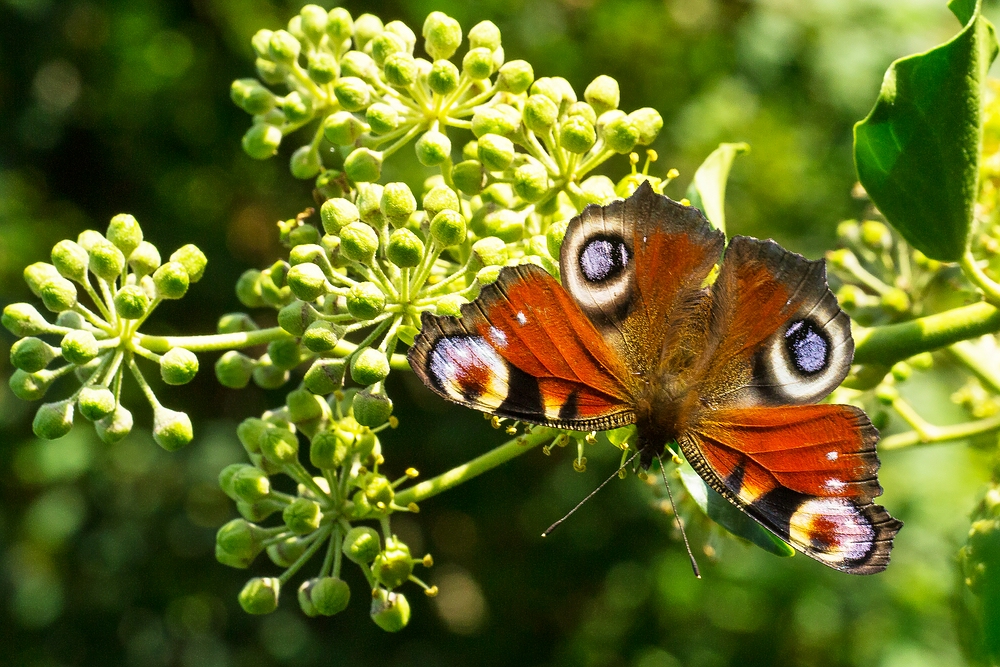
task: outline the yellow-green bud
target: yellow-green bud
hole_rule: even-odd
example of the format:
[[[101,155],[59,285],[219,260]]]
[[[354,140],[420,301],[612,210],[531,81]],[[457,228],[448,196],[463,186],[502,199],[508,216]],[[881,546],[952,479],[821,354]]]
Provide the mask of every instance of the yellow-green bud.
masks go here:
[[[410,53],[399,52],[391,55],[385,59],[383,66],[383,70],[387,82],[391,85],[401,88],[405,88],[411,85],[416,81],[419,74],[419,69],[416,61]],[[389,130],[382,130],[378,133],[383,133]]]
[[[353,145],[357,140],[367,129],[364,124],[352,114],[346,111],[339,111],[324,118],[323,129],[325,138],[330,142],[337,145]]]
[[[488,78],[494,71],[493,54],[490,49],[484,48],[474,48],[469,50],[463,58],[462,68],[463,74],[474,80],[482,80]]]
[[[393,107],[384,103],[379,102],[369,106],[366,112],[366,120],[371,129],[374,134],[385,134],[397,129],[399,122],[399,118],[397,110]]]
[[[549,177],[546,168],[535,160],[530,160],[516,168],[514,172],[513,189],[517,196],[531,203],[538,201],[549,191]]]
[[[132,215],[126,214],[118,214],[111,219],[107,234],[107,239],[122,251],[126,259],[143,242],[143,235],[140,225]]]
[[[333,350],[336,346],[343,334],[343,328],[323,320],[318,320],[311,323],[302,335],[302,342],[305,347],[311,351],[320,354]]]
[[[891,373],[893,377],[897,382],[901,382],[907,380],[912,374],[913,369],[909,364],[904,361],[898,362],[891,367]]]
[[[175,451],[190,443],[193,438],[193,429],[190,419],[186,413],[172,410],[158,405],[154,410],[153,435],[155,442],[164,449],[168,451]]]
[[[103,418],[95,422],[95,429],[101,440],[107,444],[113,444],[121,440],[130,433],[133,425],[133,418],[131,412],[119,403],[112,412]]]
[[[290,375],[288,370],[278,366],[272,362],[269,358],[263,357],[257,361],[252,373],[252,377],[255,383],[260,387],[266,389],[275,389],[284,385],[288,380]]]
[[[14,367],[29,373],[34,373],[43,369],[57,356],[56,350],[47,343],[37,337],[28,337],[15,341],[10,350],[10,359]]]
[[[82,315],[74,311],[65,311],[58,314],[56,318],[56,325],[72,329],[85,329],[88,325],[88,324]],[[55,332],[47,332],[51,333]]]
[[[354,563],[361,565],[367,565],[372,563],[381,551],[379,536],[375,530],[367,526],[356,526],[347,532],[344,538],[342,550],[345,556]]]
[[[32,426],[33,431],[36,436],[43,439],[52,440],[60,438],[67,434],[72,429],[74,414],[74,400],[64,400],[59,402],[43,404],[36,412]]]
[[[431,219],[443,210],[460,211],[460,201],[454,190],[446,185],[441,184],[433,187],[424,195],[422,202],[422,208]]]
[[[471,122],[473,134],[481,140],[486,134],[493,134],[503,136],[509,136],[516,132],[521,122],[521,114],[511,106],[504,104],[499,104],[491,107],[481,107],[474,114]]]
[[[241,569],[247,568],[250,564],[263,549],[266,532],[262,529],[248,522],[244,519],[234,519],[221,527],[216,536],[216,547],[215,552],[217,561],[225,565]]]
[[[3,326],[16,336],[20,337],[50,332],[49,324],[33,305],[25,303],[13,303],[4,307],[2,318]]]
[[[328,234],[338,234],[342,228],[346,225],[360,220],[358,209],[353,203],[345,199],[339,198],[326,200],[321,207],[320,213],[324,229]]]
[[[446,60],[452,57],[462,42],[462,31],[458,21],[439,11],[429,13],[423,25],[422,34],[425,40],[425,49],[432,58]]]
[[[321,85],[327,84],[335,80],[339,72],[339,67],[334,57],[328,53],[318,52],[310,55],[308,59],[308,75],[312,80]]]
[[[612,109],[617,109],[620,101],[620,90],[618,82],[612,77],[604,75],[600,75],[591,82],[585,90],[584,95],[585,100],[593,107],[595,111],[599,114]]]
[[[66,333],[60,344],[62,356],[70,363],[82,366],[94,359],[99,354],[99,347],[96,339],[92,332],[85,330],[74,330]]]
[[[301,27],[304,34],[314,43],[319,44],[326,30],[328,20],[327,11],[318,5],[313,4],[309,4],[302,7],[300,11],[301,23]]]
[[[113,412],[117,404],[114,394],[107,387],[99,386],[86,386],[81,389],[76,400],[81,414],[90,421],[100,420]]]
[[[283,339],[270,342],[267,348],[269,359],[277,368],[287,370],[291,369],[297,366],[300,360],[301,356],[298,342],[294,339]]]
[[[933,366],[933,355],[929,352],[922,352],[912,357],[908,360],[911,366],[916,370],[925,371],[931,369]]]
[[[515,60],[505,63],[499,70],[497,81],[499,90],[519,95],[527,91],[531,85],[534,79],[533,69],[529,63],[523,60]]]
[[[258,502],[268,496],[271,491],[271,485],[268,476],[260,469],[254,466],[244,466],[233,475],[231,481],[232,491],[236,499],[251,504]]]
[[[334,44],[338,45],[352,36],[354,28],[352,17],[346,9],[339,7],[335,7],[328,12],[326,30],[329,36],[334,40]]]
[[[35,373],[27,373],[18,369],[11,374],[8,384],[13,394],[21,400],[30,401],[40,400],[58,376],[49,371],[42,371]]]
[[[408,601],[402,593],[389,592],[381,589],[374,592],[370,613],[371,618],[379,627],[388,632],[398,632],[408,625],[411,613]]]
[[[461,316],[461,306],[469,301],[462,296],[457,294],[448,294],[438,299],[435,305],[435,313],[440,316],[448,316],[457,317]]]
[[[275,544],[270,545],[267,549],[267,553],[272,562],[282,568],[287,568],[294,564],[302,555],[308,547],[308,543],[301,538],[297,537],[290,537]]]
[[[249,332],[259,330],[257,325],[247,313],[236,312],[221,315],[217,324],[217,333],[223,334]]]
[[[29,288],[36,296],[40,296],[42,285],[50,280],[62,277],[58,270],[52,264],[41,262],[36,262],[26,267],[23,272],[23,276]]]
[[[342,359],[317,359],[306,372],[303,381],[304,386],[312,392],[321,395],[327,395],[342,387],[346,371],[346,361]]]
[[[315,501],[305,498],[299,498],[285,507],[282,513],[282,518],[288,528],[293,532],[299,535],[306,535],[318,529],[323,515],[320,505]]]
[[[472,254],[479,263],[479,266],[501,266],[506,263],[508,256],[506,245],[503,241],[495,237],[486,237],[476,242],[472,247]]]
[[[323,270],[317,265],[313,263],[302,263],[290,268],[287,277],[287,283],[294,295],[303,301],[312,301],[326,293],[327,282]]]
[[[74,285],[67,279],[58,276],[48,280],[42,284],[39,290],[39,294],[46,308],[50,311],[59,313],[70,309],[77,303],[77,291]]]
[[[323,430],[312,437],[310,448],[310,462],[319,469],[334,469],[340,467],[346,460],[349,454],[349,442],[336,431],[330,430]]]
[[[478,157],[488,171],[503,171],[507,169],[513,160],[515,153],[513,142],[505,137],[495,134],[490,133],[480,136],[478,143]]]
[[[903,314],[909,311],[911,304],[909,297],[905,291],[899,288],[892,288],[880,297],[880,305],[886,310],[894,314]]]
[[[386,539],[386,545],[385,550],[378,554],[373,563],[372,568],[373,573],[382,585],[389,589],[396,588],[407,581],[413,570],[414,563],[407,545],[393,536]]]
[[[107,281],[113,281],[120,276],[125,266],[125,256],[111,241],[103,240],[93,244],[89,251],[89,267],[94,274]]]
[[[417,204],[413,193],[405,183],[395,182],[384,186],[380,200],[380,212],[395,227],[399,227],[405,224],[409,217],[416,210]]]
[[[382,185],[375,183],[366,184],[359,186],[356,201],[356,205],[358,209],[361,220],[375,228],[381,227],[384,221],[381,211],[381,200],[384,189]]]
[[[303,584],[303,588],[306,592],[312,607],[318,615],[332,616],[346,609],[350,600],[350,589],[346,582],[338,578],[332,577],[322,577],[324,578],[313,579]]]
[[[288,71],[288,67],[284,65],[276,63],[268,58],[257,58],[255,62],[255,68],[261,80],[266,83],[272,85],[277,85],[285,83],[285,78]]]
[[[892,385],[883,383],[877,386],[875,390],[876,398],[885,405],[891,405],[899,396],[898,390]]]
[[[166,384],[175,386],[189,383],[198,372],[199,364],[197,356],[191,351],[181,347],[173,347],[163,355],[160,361],[160,371],[161,377]]]
[[[388,31],[384,31],[371,41],[371,54],[377,66],[382,67],[385,63],[387,58],[396,54],[402,53],[406,54],[406,45],[400,37]]]
[[[190,283],[196,283],[203,277],[207,263],[207,258],[201,250],[196,246],[192,244],[186,244],[172,253],[169,258],[171,262],[178,262],[184,267],[188,274]]]
[[[630,152],[634,149],[640,138],[640,134],[638,129],[628,116],[615,118],[603,126],[602,133],[602,137],[609,148],[614,151],[620,154],[625,154]]]
[[[559,140],[562,147],[567,150],[574,153],[584,153],[592,147],[596,140],[596,131],[593,125],[585,119],[578,116],[570,116],[561,124],[559,132]]]
[[[55,245],[51,253],[52,262],[59,274],[66,278],[82,283],[85,281],[89,264],[89,257],[87,251],[81,246],[72,240],[63,240]]]
[[[892,237],[886,225],[880,221],[872,220],[865,220],[860,227],[860,237],[862,242],[871,249],[878,250],[888,249],[892,243]]]
[[[471,196],[480,193],[485,185],[487,176],[482,164],[477,160],[470,159],[458,163],[452,170],[452,178],[457,188],[464,194]]]
[[[277,126],[267,123],[255,123],[247,130],[242,139],[242,146],[246,154],[252,158],[260,160],[266,159],[275,155],[283,137],[281,130]]]
[[[646,107],[631,112],[628,116],[629,119],[639,132],[639,137],[638,141],[639,145],[649,145],[656,139],[663,125],[663,121],[661,115],[654,109]]]
[[[237,427],[237,436],[241,443],[250,454],[258,454],[260,441],[265,431],[269,428],[269,423],[259,418],[247,418],[240,423]],[[248,502],[255,502],[255,499]]]
[[[592,124],[597,124],[597,114],[592,106],[586,102],[576,102],[569,105],[566,111],[566,116],[577,116],[582,118]]]
[[[217,361],[215,365],[215,373],[218,380],[225,387],[236,389],[244,388],[249,382],[255,363],[253,359],[234,350],[230,350],[223,354]]]
[[[235,289],[237,297],[242,304],[249,308],[256,308],[264,306],[266,303],[262,295],[262,289],[260,280],[261,276],[261,271],[254,269],[249,269],[242,274],[237,281]]]
[[[363,49],[367,44],[370,41],[384,30],[383,22],[377,17],[371,14],[365,13],[356,18],[354,25],[354,35],[356,47],[359,50]]]
[[[180,262],[170,261],[161,266],[154,272],[152,277],[156,290],[157,296],[163,299],[180,299],[185,295],[189,287],[190,279],[188,272]]]
[[[239,594],[238,601],[246,613],[256,615],[262,615],[271,613],[277,609],[280,590],[280,580],[273,577],[256,577],[249,580]]]
[[[371,263],[378,248],[378,235],[372,227],[362,222],[353,222],[346,225],[340,230],[341,248],[341,254],[347,259],[364,264]]]
[[[432,65],[427,76],[427,82],[432,91],[439,95],[448,95],[457,88],[460,76],[458,68],[449,60],[436,60]]]
[[[281,466],[296,462],[298,453],[298,441],[296,435],[286,429],[272,426],[266,429],[260,440],[260,450],[265,459],[274,465]]]
[[[555,123],[558,118],[559,112],[558,104],[548,96],[540,94],[532,94],[526,101],[523,112],[523,120],[526,127],[536,134],[545,134]]]
[[[377,181],[380,177],[383,158],[382,153],[361,147],[352,151],[345,160],[344,170],[349,179],[357,183]]]
[[[269,46],[270,40],[274,32],[266,29],[262,29],[257,31],[251,40],[251,44],[255,52],[258,57],[270,57]]]
[[[421,135],[417,141],[415,146],[417,157],[421,164],[429,167],[438,166],[450,158],[451,148],[451,143],[449,138],[444,133],[434,130],[429,130]]]
[[[464,242],[467,236],[467,224],[464,216],[454,210],[444,209],[435,215],[430,224],[430,233],[433,240],[440,246],[444,248],[453,246]]]
[[[95,230],[88,229],[81,232],[78,236],[77,243],[83,247],[89,253],[94,245],[101,242],[106,241],[105,237],[99,232]]]
[[[288,32],[284,30],[279,30],[272,33],[269,42],[269,55],[274,61],[285,64],[290,64],[296,60],[300,52],[301,46],[298,39]]]
[[[606,176],[600,175],[596,175],[588,178],[580,184],[580,188],[583,194],[583,199],[586,204],[590,204],[605,205],[618,198],[615,188],[614,182]]]
[[[291,422],[298,424],[312,421],[320,418],[329,412],[329,407],[323,399],[305,389],[297,389],[286,395],[286,405],[288,409],[288,417]]]
[[[389,361],[385,353],[369,346],[354,356],[351,361],[350,370],[352,379],[358,384],[367,386],[383,380],[387,377],[390,371]]]
[[[290,159],[290,172],[294,178],[301,179],[310,179],[315,177],[323,169],[322,161],[317,151],[313,150],[312,146],[307,145],[299,148],[294,151]]]
[[[343,108],[347,111],[359,111],[364,109],[371,103],[371,95],[369,86],[363,79],[351,76],[347,76],[338,80],[334,87],[334,93]]]
[[[393,404],[390,398],[381,391],[372,391],[372,387],[366,387],[354,395],[352,403],[352,411],[356,421],[361,425],[371,428],[377,428],[386,422],[392,414]]]
[[[568,81],[561,77],[543,77],[536,80],[532,85],[529,92],[533,95],[537,94],[546,96],[559,107],[578,101],[577,100],[575,93]]]
[[[133,272],[140,278],[153,273],[161,264],[161,258],[158,249],[151,243],[144,241],[129,255],[128,262]]]
[[[301,223],[289,230],[287,236],[288,245],[294,250],[297,246],[314,246],[320,239],[320,235],[318,229],[311,224],[305,223]]]
[[[356,50],[352,50],[345,54],[340,61],[341,73],[341,77],[351,76],[359,78],[367,82],[373,82],[378,76],[378,68],[372,58],[366,53]]]
[[[142,318],[148,311],[150,300],[145,291],[139,285],[125,285],[114,295],[114,306],[119,316],[127,320],[136,320]]]
[[[409,268],[416,267],[424,257],[424,244],[418,236],[407,228],[395,229],[390,236],[386,250],[386,255],[389,261],[401,268]]]

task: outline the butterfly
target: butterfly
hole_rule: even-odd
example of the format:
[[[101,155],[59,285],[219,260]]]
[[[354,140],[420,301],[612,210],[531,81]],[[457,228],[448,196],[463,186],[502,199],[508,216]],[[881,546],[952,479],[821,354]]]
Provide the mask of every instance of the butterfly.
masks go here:
[[[672,441],[709,486],[797,550],[837,570],[859,574],[879,572],[887,566],[894,537],[903,524],[872,500],[883,492],[877,480],[877,431],[862,409],[847,405],[817,404],[846,378],[855,352],[849,320],[828,287],[824,260],[810,261],[769,241],[736,235],[725,247],[725,234],[713,229],[699,210],[657,194],[646,181],[628,199],[590,206],[569,222],[560,253],[561,284],[543,268],[530,264],[508,267],[454,318],[423,313],[421,330],[408,354],[411,367],[429,388],[447,400],[505,418],[566,429],[595,431],[635,424],[640,465],[646,470]]]

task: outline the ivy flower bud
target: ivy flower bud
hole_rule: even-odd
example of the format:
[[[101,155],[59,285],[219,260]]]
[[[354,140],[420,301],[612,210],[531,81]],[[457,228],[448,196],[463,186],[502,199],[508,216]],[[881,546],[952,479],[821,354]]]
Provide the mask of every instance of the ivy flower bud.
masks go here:
[[[415,146],[417,157],[421,164],[429,167],[438,166],[450,158],[451,148],[451,141],[445,134],[435,130],[431,130],[422,134],[417,141]]]
[[[618,197],[615,191],[615,185],[608,176],[596,175],[588,178],[579,185],[582,192],[585,203],[590,204],[606,205]]]
[[[58,314],[56,318],[56,325],[59,326],[71,329],[84,329],[87,325],[86,321],[82,315],[74,311],[65,311]],[[53,332],[45,332],[49,334]]]
[[[198,357],[192,352],[182,347],[173,347],[161,357],[160,364],[160,371],[161,377],[166,384],[176,386],[189,383],[197,374],[199,367]]]
[[[377,234],[371,226],[361,222],[353,222],[346,225],[340,230],[341,252],[344,257],[350,260],[365,264],[371,263],[378,248],[379,243]]]
[[[386,255],[389,261],[400,268],[411,268],[419,265],[424,256],[424,245],[421,239],[409,229],[401,228],[392,232],[386,250]]]
[[[77,403],[81,414],[90,421],[97,421],[105,417],[113,412],[117,404],[114,394],[107,387],[99,386],[88,386],[82,388],[77,398]]]
[[[377,135],[385,134],[394,130],[398,127],[399,121],[398,113],[394,107],[384,103],[379,102],[369,106],[366,112],[366,120],[372,132]]]
[[[238,601],[246,613],[256,615],[263,615],[271,613],[277,609],[280,590],[280,580],[273,577],[256,577],[249,580],[238,595]]]
[[[453,189],[443,184],[438,184],[433,187],[424,194],[422,201],[422,208],[430,219],[443,210],[459,211],[460,203],[458,198]]]
[[[370,104],[371,98],[370,90],[368,84],[360,78],[351,76],[347,76],[340,79],[334,86],[334,93],[343,108],[348,111],[359,111],[365,108]]]
[[[260,79],[264,82],[271,85],[278,85],[284,83],[288,68],[269,59],[265,58],[257,58],[255,62],[255,68]]]
[[[461,161],[453,167],[452,174],[453,181],[458,189],[464,194],[471,196],[475,195],[481,192],[486,183],[487,176],[482,164],[477,160],[470,160]]]
[[[236,283],[235,290],[237,297],[241,304],[249,308],[256,308],[264,306],[265,302],[262,295],[261,278],[261,271],[254,269],[250,269],[241,274]]]
[[[473,244],[472,249],[472,253],[478,262],[480,266],[501,266],[506,263],[508,256],[506,245],[503,241],[495,237],[486,237]]]
[[[276,101],[272,92],[263,86],[255,79],[246,78],[233,81],[230,91],[230,96],[233,102],[240,108],[252,115],[262,115],[274,108]]]
[[[325,616],[332,616],[346,609],[350,600],[350,589],[347,583],[337,577],[324,577],[310,580],[311,585],[307,587],[309,599],[317,614]]]
[[[99,346],[93,333],[86,330],[74,330],[67,333],[63,338],[60,344],[62,356],[70,363],[77,365],[84,365],[94,359],[99,354]]]
[[[107,444],[113,444],[121,440],[130,433],[133,425],[133,418],[131,412],[119,403],[110,414],[95,422],[95,429],[101,440]]]
[[[383,31],[384,27],[382,21],[378,17],[371,14],[365,13],[356,18],[354,25],[354,36],[357,50],[364,49],[368,42]]]
[[[510,166],[514,158],[515,152],[513,142],[505,137],[495,134],[484,134],[478,140],[478,157],[488,171],[504,171]]]
[[[904,290],[894,287],[881,296],[880,301],[880,306],[887,311],[893,314],[903,314],[909,311],[911,304],[908,294]]]
[[[238,425],[236,433],[238,438],[249,454],[258,454],[260,450],[259,443],[265,431],[269,428],[269,424],[260,418],[247,418]],[[256,501],[256,499],[247,501],[251,503]]]
[[[230,350],[225,353],[217,360],[214,368],[216,376],[221,385],[229,388],[238,389],[246,387],[250,380],[255,363],[253,359],[234,350]]]
[[[279,369],[288,370],[297,366],[300,360],[300,351],[298,342],[294,339],[283,339],[270,342],[267,348],[268,355],[272,363]]]
[[[140,225],[134,217],[128,214],[118,214],[111,219],[107,233],[107,239],[122,251],[127,259],[131,254],[143,241],[143,234]]]
[[[320,212],[323,226],[325,231],[329,234],[338,234],[344,226],[360,220],[358,209],[353,203],[346,199],[339,198],[326,200],[321,207]]]
[[[531,64],[523,60],[516,60],[505,63],[499,70],[497,81],[498,86],[501,91],[508,92],[519,95],[527,91],[535,78]]]
[[[408,625],[411,613],[408,601],[402,593],[389,592],[379,588],[373,595],[370,615],[373,621],[384,630],[390,632],[398,632]]]
[[[458,68],[449,60],[436,60],[432,65],[427,77],[427,82],[432,91],[439,95],[448,95],[457,88],[460,76]]]
[[[254,159],[263,160],[271,157],[276,154],[283,137],[281,130],[277,126],[267,123],[255,123],[247,130],[242,139],[242,146],[246,154]]]
[[[142,318],[147,312],[151,301],[143,288],[137,285],[125,285],[115,294],[114,301],[115,309],[122,318],[128,320],[136,320]]]
[[[620,101],[620,90],[618,82],[612,77],[604,75],[600,75],[593,80],[587,87],[584,92],[584,98],[588,104],[590,104],[598,115],[612,109],[617,109]]]
[[[33,401],[42,399],[57,376],[50,372],[46,371],[30,373],[17,369],[11,374],[8,384],[13,394],[18,398],[25,401]]]
[[[154,408],[153,436],[156,443],[167,451],[175,451],[190,443],[193,438],[193,430],[190,418],[186,413],[173,410],[159,406]]]
[[[342,550],[345,556],[354,563],[361,565],[367,565],[372,563],[381,551],[378,533],[373,529],[367,526],[356,526],[347,532],[344,538]]]
[[[313,436],[310,447],[310,462],[319,469],[334,469],[340,467],[345,461],[349,453],[348,442],[335,431],[331,430],[323,430]]]
[[[555,123],[558,118],[559,112],[558,104],[546,95],[534,94],[529,96],[525,104],[522,117],[525,125],[529,130],[537,134],[545,134]]]
[[[310,391],[319,395],[327,395],[342,387],[346,371],[346,362],[342,359],[317,359],[306,372],[303,381],[304,386]]]
[[[268,476],[260,469],[254,466],[245,466],[233,475],[231,482],[233,493],[237,500],[252,504],[267,497],[271,491],[271,485]]]
[[[471,124],[473,132],[480,141],[484,135],[491,134],[509,136],[516,132],[521,122],[521,114],[509,105],[501,104],[491,107],[479,107],[473,116]]]
[[[339,68],[337,63],[333,56],[327,53],[320,52],[309,55],[307,68],[309,77],[318,84],[323,85],[327,84],[336,79],[339,73]]]
[[[36,436],[43,439],[52,440],[60,438],[67,434],[72,429],[74,414],[74,401],[67,400],[44,404],[36,411],[32,426],[33,431]]]
[[[158,298],[173,300],[182,298],[189,288],[190,280],[188,272],[180,262],[170,261],[157,268],[152,277]]]
[[[382,153],[365,148],[357,148],[345,159],[344,170],[350,180],[356,183],[377,181],[380,177],[383,158]]]
[[[532,95],[539,94],[547,96],[561,109],[577,101],[576,94],[571,85],[567,80],[561,77],[543,77],[536,80],[532,85],[530,91]]]
[[[493,59],[493,54],[491,50],[486,48],[474,48],[469,50],[463,58],[462,68],[462,72],[471,79],[475,81],[486,79],[493,73],[494,66]]]
[[[876,220],[866,220],[860,224],[860,238],[863,244],[873,250],[881,251],[890,248],[892,243],[892,236],[885,224]]]
[[[287,64],[291,64],[298,58],[301,47],[299,40],[285,30],[279,30],[272,33],[268,45],[269,47],[268,52],[271,58],[278,63]]]
[[[336,346],[343,334],[343,329],[329,322],[322,320],[316,320],[309,325],[302,334],[302,342],[305,347],[311,351],[320,354],[332,351]]]
[[[14,367],[28,373],[34,373],[43,369],[57,356],[56,350],[47,343],[36,337],[19,338],[10,348],[10,360]]]
[[[384,31],[371,41],[371,54],[377,66],[382,67],[388,58],[399,53],[406,53],[406,45],[400,37],[388,31]]]
[[[433,11],[427,17],[423,25],[422,34],[425,40],[425,49],[431,57],[437,60],[446,60],[452,57],[462,42],[462,29],[456,20],[439,11]]]
[[[269,46],[273,31],[265,29],[262,29],[257,31],[251,40],[251,44],[255,52],[258,57],[270,57]]]
[[[364,124],[351,113],[344,111],[339,111],[324,118],[323,129],[325,138],[330,142],[336,145],[352,145],[367,129]]]
[[[236,568],[243,569],[248,567],[264,548],[265,531],[243,519],[233,519],[218,530],[216,537],[215,555],[218,562]]]
[[[628,116],[620,116],[603,125],[602,137],[609,148],[619,154],[627,154],[635,148],[640,138],[640,133],[638,129]]]
[[[87,251],[81,246],[72,240],[62,240],[54,246],[51,255],[52,263],[60,275],[71,280],[81,283],[85,282],[89,263],[89,257]]]
[[[336,45],[350,38],[354,29],[353,21],[349,11],[341,7],[335,7],[328,12],[326,30],[327,34],[333,39]]]
[[[371,428],[377,428],[386,422],[392,414],[393,404],[390,398],[381,391],[372,391],[371,387],[366,387],[354,395],[352,402],[352,411],[356,421],[361,425]]]
[[[412,573],[414,565],[408,546],[394,536],[386,539],[386,549],[377,555],[372,565],[372,571],[380,583],[388,589],[396,588],[406,582]]]
[[[380,201],[380,211],[394,227],[401,227],[416,210],[417,204],[413,193],[405,183],[397,182],[384,185]]]
[[[597,121],[597,115],[593,107],[586,102],[576,102],[569,105],[566,111],[566,116],[577,116],[582,118],[595,125]]]
[[[559,140],[562,147],[567,150],[574,153],[584,153],[592,147],[596,140],[596,130],[590,122],[578,116],[572,116],[562,123],[559,132]]]
[[[419,74],[418,66],[413,56],[408,53],[402,52],[398,52],[390,55],[385,59],[382,65],[386,81],[391,85],[401,88],[405,88],[411,85],[416,81]]]
[[[284,568],[291,567],[303,554],[309,545],[301,538],[295,537],[290,537],[271,545],[267,549],[268,556],[274,564]]]
[[[297,461],[298,449],[298,441],[295,434],[284,428],[272,427],[265,430],[260,440],[260,449],[261,453],[267,461],[277,466],[287,465]]]
[[[48,280],[42,284],[39,290],[39,294],[46,308],[53,312],[59,313],[70,309],[77,303],[77,291],[73,283],[59,276]]]
[[[25,303],[13,303],[4,307],[2,318],[2,325],[16,336],[20,337],[40,334],[48,332],[50,325],[33,305]]]
[[[323,515],[320,505],[313,500],[305,498],[298,498],[283,509],[282,518],[288,528],[293,532],[299,535],[306,535],[318,529]]]
[[[322,161],[317,151],[313,150],[312,146],[306,145],[295,150],[290,159],[290,171],[293,177],[299,179],[309,179],[313,178],[322,170],[323,166]]]
[[[327,11],[318,5],[313,4],[309,4],[302,7],[300,11],[301,22],[301,26],[304,33],[310,40],[317,44],[319,43],[326,30],[328,21]]]
[[[100,232],[90,229],[88,229],[83,231],[78,235],[77,242],[80,245],[89,253],[95,244],[106,241],[105,237]]]
[[[40,296],[41,292],[41,288],[44,283],[52,279],[62,277],[56,267],[51,264],[40,262],[36,262],[26,267],[23,272],[23,277],[29,288],[36,296]]]
[[[663,121],[661,115],[654,109],[646,107],[634,111],[629,114],[629,119],[639,131],[639,138],[638,143],[641,145],[649,145],[656,139],[663,125]]]
[[[252,377],[255,383],[260,387],[266,389],[275,389],[284,385],[288,380],[290,376],[288,369],[280,367],[275,364],[268,358],[262,358],[257,361],[252,373]]]
[[[305,389],[298,389],[289,393],[286,397],[286,405],[288,409],[288,417],[291,422],[297,424],[313,421],[322,417],[329,412],[329,406],[323,399]]]
[[[469,302],[462,295],[452,293],[440,298],[436,303],[435,314],[443,316],[461,317],[461,306]]]
[[[161,258],[157,249],[153,244],[143,241],[131,253],[128,258],[128,263],[134,273],[140,278],[153,273],[161,264]]]
[[[314,225],[303,223],[296,226],[288,232],[287,240],[293,251],[298,247],[303,246],[313,247],[320,240],[319,230]]]
[[[526,162],[515,169],[513,181],[513,189],[515,194],[526,201],[532,203],[539,201],[549,191],[549,177],[546,168],[536,160]]]
[[[445,248],[457,245],[465,241],[467,234],[467,224],[465,218],[459,212],[449,209],[444,209],[435,215],[430,224],[430,233],[432,238],[440,247]]]
[[[341,73],[342,77],[349,76],[353,76],[361,79],[365,81],[374,81],[378,76],[378,69],[371,57],[367,54],[356,50],[352,50],[345,54],[340,61]]]
[[[379,350],[369,347],[354,356],[351,361],[350,370],[352,379],[359,384],[367,386],[384,380],[388,375],[390,371],[389,361],[385,353]]]
[[[327,282],[323,270],[317,265],[313,263],[303,263],[290,267],[287,277],[287,283],[295,296],[305,302],[312,301],[326,293]]]
[[[97,276],[107,281],[112,281],[120,276],[125,266],[125,256],[116,246],[109,241],[103,239],[89,248],[89,269]]]
[[[196,283],[203,277],[207,263],[207,258],[201,250],[196,246],[192,244],[186,244],[172,253],[169,259],[172,262],[177,262],[181,264],[187,272],[190,283]]]

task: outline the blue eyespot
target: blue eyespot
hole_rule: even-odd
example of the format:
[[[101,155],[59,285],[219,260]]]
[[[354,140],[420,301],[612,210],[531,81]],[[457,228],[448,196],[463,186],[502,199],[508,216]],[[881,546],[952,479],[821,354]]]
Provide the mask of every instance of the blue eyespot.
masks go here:
[[[616,277],[624,271],[631,259],[629,250],[622,238],[607,236],[597,236],[586,243],[579,256],[579,263],[581,271],[586,280],[590,282],[602,282]]]
[[[825,333],[812,322],[808,320],[799,320],[792,323],[785,332],[785,343],[787,351],[797,370],[801,373],[809,375],[817,373],[825,369],[829,363],[830,343]]]

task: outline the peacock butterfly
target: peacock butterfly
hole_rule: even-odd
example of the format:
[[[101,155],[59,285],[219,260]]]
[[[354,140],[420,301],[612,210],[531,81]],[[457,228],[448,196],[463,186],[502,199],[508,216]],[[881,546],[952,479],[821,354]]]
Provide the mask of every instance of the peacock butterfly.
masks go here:
[[[529,264],[505,268],[457,318],[422,314],[422,330],[408,353],[411,367],[429,388],[450,401],[514,420],[576,430],[605,430],[635,423],[640,464],[646,469],[675,440],[687,460],[713,489],[796,549],[832,568],[856,574],[875,573],[887,566],[894,536],[903,525],[872,500],[883,492],[877,480],[876,430],[862,410],[849,405],[815,404],[844,381],[855,350],[848,319],[827,286],[824,261],[810,261],[769,241],[739,236],[731,238],[714,281],[709,281],[725,247],[724,234],[712,228],[699,210],[673,201],[643,183],[628,199],[588,208],[569,223],[559,257],[562,284],[540,267]]]

